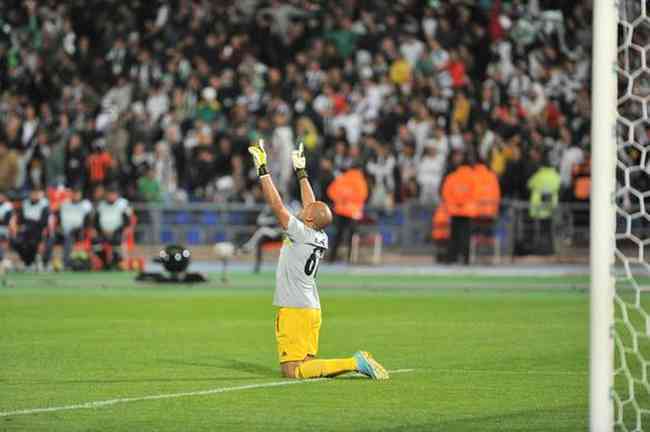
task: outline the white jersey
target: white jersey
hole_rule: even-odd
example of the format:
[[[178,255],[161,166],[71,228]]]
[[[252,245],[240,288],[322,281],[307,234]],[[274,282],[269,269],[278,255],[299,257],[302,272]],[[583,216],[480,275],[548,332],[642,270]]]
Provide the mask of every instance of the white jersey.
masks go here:
[[[27,223],[40,223],[44,216],[44,212],[49,212],[49,202],[46,198],[42,198],[34,203],[29,199],[24,200],[22,206],[23,217]]]
[[[64,235],[83,227],[85,219],[92,212],[92,204],[87,200],[83,200],[78,202],[67,202],[62,204],[60,210],[61,225]]]
[[[106,201],[101,201],[98,205],[97,210],[100,228],[106,232],[113,232],[120,228],[122,228],[124,223],[124,217],[130,217],[131,211],[127,200],[123,198],[118,198],[113,204]]]
[[[328,247],[328,238],[326,232],[315,230],[306,226],[294,216],[290,216],[283,245],[281,249],[276,275],[276,286],[273,303],[275,306],[284,307],[309,308],[320,309],[320,301],[315,279],[317,274],[319,263]]]

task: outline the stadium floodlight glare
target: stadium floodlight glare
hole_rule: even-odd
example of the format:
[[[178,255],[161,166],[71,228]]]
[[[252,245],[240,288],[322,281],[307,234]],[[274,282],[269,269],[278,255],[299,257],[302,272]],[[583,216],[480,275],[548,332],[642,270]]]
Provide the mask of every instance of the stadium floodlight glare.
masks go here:
[[[643,286],[650,275],[650,185],[650,163],[647,152],[649,143],[646,130],[650,125],[648,110],[650,91],[650,73],[648,60],[650,41],[650,19],[646,0],[595,0],[593,24],[592,139],[592,174],[591,231],[590,408],[590,428],[592,432],[646,430],[650,425],[650,386],[647,379],[650,369],[650,325],[648,289]]]

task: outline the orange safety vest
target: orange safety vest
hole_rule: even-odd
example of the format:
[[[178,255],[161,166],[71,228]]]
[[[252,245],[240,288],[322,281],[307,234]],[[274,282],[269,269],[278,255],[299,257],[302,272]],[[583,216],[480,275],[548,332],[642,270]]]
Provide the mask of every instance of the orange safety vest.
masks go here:
[[[447,207],[450,216],[475,217],[476,213],[476,181],[474,177],[474,170],[468,165],[462,165],[447,176],[444,181],[442,191],[442,198]]]
[[[47,194],[48,200],[50,204],[50,209],[53,211],[57,211],[62,203],[67,201],[72,197],[72,193],[69,189],[61,187],[55,188],[50,186],[47,190]]]
[[[498,179],[495,173],[482,164],[477,164],[473,168],[475,174],[476,212],[476,217],[483,218],[496,218],[498,214],[501,195],[500,187]]]
[[[442,202],[436,209],[433,215],[432,220],[432,238],[435,240],[446,240],[450,238],[450,217],[446,207]]]
[[[591,188],[591,166],[590,161],[586,161],[586,162],[578,165],[574,165],[573,170],[573,185],[574,195],[576,199],[585,201],[589,200],[590,196]]]
[[[336,178],[327,189],[327,195],[334,203],[334,210],[335,214],[347,217],[356,220],[361,220],[363,215],[363,208],[368,195],[368,190],[367,183],[361,170],[357,169],[350,169]]]

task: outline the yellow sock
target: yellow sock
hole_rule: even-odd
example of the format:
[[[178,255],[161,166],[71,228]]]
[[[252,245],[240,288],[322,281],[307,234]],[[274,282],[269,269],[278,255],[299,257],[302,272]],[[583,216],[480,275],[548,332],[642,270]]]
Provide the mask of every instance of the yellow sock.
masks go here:
[[[299,378],[306,378],[329,377],[336,376],[344,373],[351,372],[356,370],[356,360],[352,357],[348,358],[342,359],[316,359],[303,362],[296,370],[296,376]]]

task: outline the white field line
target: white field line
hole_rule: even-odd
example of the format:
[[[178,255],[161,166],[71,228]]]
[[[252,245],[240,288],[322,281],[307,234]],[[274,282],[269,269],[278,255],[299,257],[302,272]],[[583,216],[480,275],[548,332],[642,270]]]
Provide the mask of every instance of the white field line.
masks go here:
[[[288,380],[231,387],[225,387],[200,391],[162,394],[137,397],[124,398],[120,398],[69,405],[18,410],[4,412],[0,412],[0,417],[6,417],[42,413],[84,409],[93,409],[117,404],[144,401],[201,396],[244,390],[302,384],[325,381],[334,381],[333,379],[327,378],[315,378],[317,379],[299,380]],[[393,374],[411,372],[415,369],[398,369],[389,371]]]

